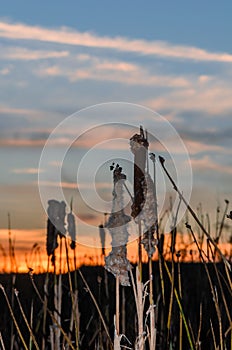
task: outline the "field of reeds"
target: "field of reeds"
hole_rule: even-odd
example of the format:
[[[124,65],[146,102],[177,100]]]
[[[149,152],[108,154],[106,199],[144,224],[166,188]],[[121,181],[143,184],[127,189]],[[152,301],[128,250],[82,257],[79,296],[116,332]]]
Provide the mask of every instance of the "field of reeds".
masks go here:
[[[162,220],[157,213],[155,166],[156,158],[154,154],[150,154],[154,167],[153,179],[146,170],[148,154],[148,141],[145,133],[140,128],[140,133],[131,137],[131,149],[134,155],[134,192],[131,196],[131,215],[127,215],[124,209],[124,192],[128,190],[126,183],[126,176],[119,164],[112,164],[110,168],[113,176],[112,210],[99,227],[102,249],[103,266],[79,266],[77,259],[77,251],[75,217],[70,203],[70,212],[66,214],[65,203],[53,199],[48,202],[47,217],[47,272],[38,275],[30,268],[27,274],[19,274],[14,271],[0,275],[0,303],[1,307],[0,330],[0,349],[25,349],[50,350],[68,349],[79,350],[92,349],[132,349],[145,350],[178,349],[215,350],[232,349],[232,320],[231,241],[226,252],[221,249],[220,242],[225,227],[231,224],[232,214],[229,210],[229,201],[225,199],[225,207],[222,214],[217,210],[218,214],[214,232],[206,215],[193,209],[187,202],[165,165],[165,160],[159,156],[160,165],[179,197],[179,202],[186,206],[186,216],[182,230],[189,238],[190,250],[179,249],[177,239],[179,232],[177,221],[179,206],[176,211],[169,210],[173,220],[169,234],[163,231]],[[132,220],[138,225],[139,233],[136,250],[137,262],[133,263],[127,258],[128,224]],[[105,233],[107,229],[112,237],[112,250],[106,254],[105,247]],[[9,237],[9,258],[13,267],[15,259],[14,245]],[[65,271],[60,267],[65,265]]]

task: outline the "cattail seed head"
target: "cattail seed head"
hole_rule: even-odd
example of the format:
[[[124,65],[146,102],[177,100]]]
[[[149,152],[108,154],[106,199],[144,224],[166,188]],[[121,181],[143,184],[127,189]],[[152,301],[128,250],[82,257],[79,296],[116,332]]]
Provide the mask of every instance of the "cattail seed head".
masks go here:
[[[64,201],[60,202],[56,200],[49,200],[48,203],[48,207],[47,212],[48,216],[47,225],[47,240],[46,244],[47,254],[48,256],[53,255],[55,250],[58,246],[58,241],[57,243],[58,235],[64,235],[66,231],[65,226],[65,214],[66,216],[65,209],[66,205]]]
[[[111,246],[112,244],[112,250],[109,255],[105,259],[105,268],[109,271],[115,276],[118,276],[121,285],[128,286],[130,285],[128,273],[131,267],[129,262],[127,258],[127,244],[129,235],[127,229],[127,225],[130,220],[130,217],[124,213],[123,190],[124,189],[123,184],[126,179],[126,175],[122,173],[122,168],[117,164],[114,169],[113,178],[114,184],[113,195],[113,199],[112,210],[108,220],[105,225],[108,229],[111,235],[112,239]]]
[[[131,150],[134,155],[134,200],[132,206],[132,210],[131,215],[134,219],[138,216],[142,209],[145,200],[144,195],[143,187],[144,187],[145,176],[145,172],[147,156],[147,150],[149,145],[147,139],[145,135],[142,127],[140,127],[140,134],[135,134],[130,138],[130,142]]]
[[[66,213],[65,211],[66,205],[64,201],[58,202],[60,201],[54,200],[49,200],[48,202],[48,206],[49,205],[47,210],[48,216],[51,222],[52,222],[56,229],[58,234],[60,235],[64,235],[66,233],[65,224],[65,219]]]

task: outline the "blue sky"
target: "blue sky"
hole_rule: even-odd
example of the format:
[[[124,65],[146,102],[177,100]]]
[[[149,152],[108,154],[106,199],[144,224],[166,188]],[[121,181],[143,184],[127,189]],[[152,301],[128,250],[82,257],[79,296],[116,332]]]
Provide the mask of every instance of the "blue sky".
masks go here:
[[[44,228],[45,214],[40,202],[37,185],[38,163],[42,149],[51,131],[69,115],[83,108],[96,104],[112,101],[119,101],[139,104],[152,109],[167,118],[179,134],[188,149],[193,171],[193,191],[192,200],[195,207],[200,200],[213,217],[217,204],[223,205],[223,198],[232,199],[231,181],[232,173],[232,143],[231,139],[232,125],[231,117],[232,107],[232,44],[230,38],[232,27],[231,17],[232,3],[228,1],[221,3],[214,1],[195,2],[125,1],[67,1],[44,2],[20,1],[9,1],[1,4],[0,30],[0,126],[1,163],[0,186],[2,193],[0,207],[0,224],[2,228],[7,226],[7,211],[12,212],[12,221],[15,228]],[[66,174],[71,183],[75,181],[71,166],[83,151],[78,148],[66,170]],[[57,142],[57,146],[61,147],[64,141],[64,134]],[[67,140],[74,130],[66,130]],[[104,182],[111,180],[110,175],[105,175]],[[71,186],[65,190],[71,198]],[[107,118],[100,118],[98,122],[108,122]],[[81,127],[89,121],[82,119]],[[23,197],[25,203],[20,206]]]

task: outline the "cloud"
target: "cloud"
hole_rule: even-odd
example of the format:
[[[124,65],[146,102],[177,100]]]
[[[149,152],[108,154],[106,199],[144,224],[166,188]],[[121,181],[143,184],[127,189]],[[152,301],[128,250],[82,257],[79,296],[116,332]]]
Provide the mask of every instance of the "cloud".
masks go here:
[[[211,150],[219,151],[223,149],[224,152],[226,152],[226,149],[216,145],[218,145],[218,144],[222,145],[226,145],[227,143],[231,141],[232,129],[232,127],[228,127],[226,128],[204,128],[203,130],[199,130],[190,128],[186,129],[181,129],[180,128],[179,133],[182,139],[187,142],[189,139],[190,143],[192,141],[199,141],[199,143],[204,145],[206,146],[210,146],[217,147]]]
[[[7,75],[11,72],[10,68],[6,67],[7,68],[2,68],[0,71],[0,75],[4,75],[3,76]]]
[[[21,138],[17,139],[13,138],[0,138],[0,146],[19,147],[43,147],[46,141],[45,139],[37,140],[32,140],[25,138]]]
[[[38,174],[38,172],[43,172],[43,170],[42,169],[34,168],[15,168],[17,169],[13,169],[12,172],[16,174]]]
[[[194,112],[201,112],[208,113],[209,116],[212,116],[232,111],[232,101],[231,97],[232,93],[232,87],[228,81],[215,78],[210,79],[203,84],[193,78],[191,84],[189,84],[189,88],[174,90],[164,93],[163,95],[153,99],[149,99],[143,102],[145,104],[158,111],[165,110],[169,110],[174,111],[177,113],[189,111]]]
[[[142,55],[146,55],[162,57],[167,57],[173,59],[182,59],[196,61],[207,61],[232,63],[232,55],[228,53],[212,52],[196,47],[179,45],[174,45],[164,41],[150,41],[138,39],[130,39],[123,37],[113,37],[101,36],[88,32],[82,32],[64,27],[56,29],[50,29],[37,26],[32,26],[20,23],[11,23],[4,21],[0,21],[0,37],[4,38],[50,42],[62,44],[98,48],[115,50],[125,52],[133,52]]]
[[[66,57],[70,54],[69,53],[68,51],[54,51],[38,50],[34,50],[26,48],[20,47],[0,47],[0,59],[5,60],[21,60],[25,61],[32,60],[38,60],[52,58],[61,58]]]
[[[6,114],[23,115],[31,116],[34,115],[38,115],[39,111],[33,110],[32,109],[16,108],[5,105],[0,105],[0,114]]]
[[[190,154],[193,155],[198,154],[202,152],[217,152],[224,153],[225,151],[224,147],[222,147],[218,145],[212,145],[194,140],[191,140],[185,139],[184,142]]]
[[[87,65],[76,68],[77,65],[70,67],[70,64],[56,65],[45,67],[36,68],[34,71],[35,75],[42,77],[63,77],[67,79],[71,82],[74,82],[84,80],[106,81],[119,83],[129,85],[159,86],[162,87],[186,88],[191,86],[191,82],[186,78],[181,76],[154,74],[147,69],[135,64],[132,64],[124,61],[110,60],[94,57],[88,59]]]
[[[112,184],[108,182],[96,182],[93,184],[86,182],[85,184],[84,182],[77,184],[79,183],[73,182],[67,182],[61,181],[63,182],[45,181],[40,181],[39,185],[41,186],[50,187],[59,187],[67,189],[78,189],[89,190],[93,190],[94,187],[99,190],[102,189],[112,189]]]
[[[218,172],[226,174],[232,174],[232,170],[231,166],[223,165],[219,164],[215,162],[207,155],[205,155],[205,156],[199,159],[192,159],[191,162],[192,165],[195,169],[203,171],[211,171]]]

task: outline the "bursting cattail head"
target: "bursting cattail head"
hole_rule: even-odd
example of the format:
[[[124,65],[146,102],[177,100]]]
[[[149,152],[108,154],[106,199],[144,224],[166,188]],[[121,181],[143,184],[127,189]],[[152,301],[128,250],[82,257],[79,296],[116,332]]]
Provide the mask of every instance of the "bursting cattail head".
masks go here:
[[[145,180],[145,172],[147,156],[147,152],[149,144],[145,135],[142,127],[140,127],[140,134],[135,134],[130,138],[130,142],[131,150],[134,155],[134,199],[132,207],[131,217],[136,218],[141,211],[145,200],[144,193],[143,189]]]
[[[154,240],[154,235],[156,228],[158,217],[157,219],[156,203],[156,199],[154,193],[154,183],[149,174],[146,174],[145,177],[144,195],[145,201],[142,212],[139,215],[135,220],[138,219],[142,221],[143,223],[145,232],[143,238],[141,242],[144,246],[145,249],[147,253],[150,258],[152,257],[155,251],[155,247],[157,243],[155,239]]]
[[[140,128],[140,134],[135,134],[130,138],[130,142],[131,150],[133,154],[136,154],[137,151],[141,149],[141,147],[148,149],[149,144],[147,140],[145,133],[144,135],[144,131],[141,125]]]
[[[109,255],[105,259],[105,268],[115,276],[118,276],[121,285],[128,286],[130,285],[128,273],[131,267],[129,262],[127,258],[127,246],[128,236],[127,225],[130,220],[130,217],[124,213],[124,203],[123,198],[124,182],[126,179],[126,175],[122,173],[122,168],[117,164],[114,168],[114,163],[111,167],[111,170],[113,170],[113,180],[114,184],[112,208],[111,213],[107,222],[104,226],[108,228],[112,238],[111,246],[112,244],[112,250]]]

